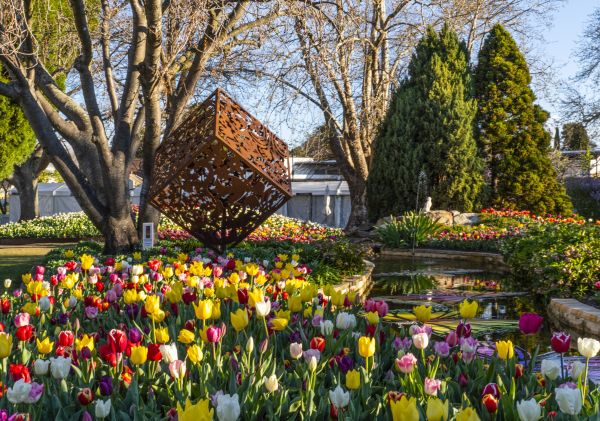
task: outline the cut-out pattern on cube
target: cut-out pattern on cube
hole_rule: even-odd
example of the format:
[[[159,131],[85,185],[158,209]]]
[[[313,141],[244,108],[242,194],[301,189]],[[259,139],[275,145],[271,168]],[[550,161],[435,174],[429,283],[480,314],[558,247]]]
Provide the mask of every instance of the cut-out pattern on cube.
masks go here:
[[[226,246],[237,244],[253,231],[292,196],[289,170],[285,163],[288,157],[288,146],[258,120],[231,99],[224,91],[218,89],[200,105],[192,108],[184,120],[160,146],[156,153],[153,182],[149,193],[150,203],[206,245],[222,252]]]

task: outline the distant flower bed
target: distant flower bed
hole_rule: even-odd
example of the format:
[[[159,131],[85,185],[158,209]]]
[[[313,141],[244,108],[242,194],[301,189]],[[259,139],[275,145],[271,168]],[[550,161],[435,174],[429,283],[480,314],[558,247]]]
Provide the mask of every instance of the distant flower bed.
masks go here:
[[[79,239],[97,237],[101,235],[100,233],[83,212],[78,212],[74,213],[63,213],[50,216],[36,218],[31,220],[0,225],[0,238],[8,238],[13,239],[18,238],[69,239]]]

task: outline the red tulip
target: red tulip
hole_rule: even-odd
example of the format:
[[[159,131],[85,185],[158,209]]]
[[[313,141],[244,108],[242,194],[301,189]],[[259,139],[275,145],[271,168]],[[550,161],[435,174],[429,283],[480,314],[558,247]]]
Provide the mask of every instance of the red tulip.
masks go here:
[[[61,331],[58,336],[58,339],[59,345],[64,347],[68,346],[72,346],[74,341],[74,337],[73,332],[69,331]]]
[[[5,298],[0,301],[1,309],[3,314],[8,314],[10,310],[10,302],[8,298]]]
[[[496,412],[498,408],[498,401],[496,397],[495,397],[491,394],[487,394],[482,398],[482,402],[485,407],[490,414]]]
[[[248,290],[245,288],[241,289],[241,288],[237,290],[237,292],[238,300],[240,304],[247,304],[248,300]]]
[[[21,341],[27,341],[32,337],[33,333],[33,327],[30,325],[25,325],[27,326],[22,326],[16,329],[15,336]]]
[[[150,361],[159,361],[162,359],[162,355],[159,348],[160,348],[160,344],[154,344],[152,343],[148,345],[148,352],[147,359]]]
[[[116,354],[109,343],[108,343],[101,345],[98,350],[98,352],[102,360],[103,360],[113,367],[117,367],[117,356]]]
[[[551,346],[554,351],[558,353],[565,353],[569,351],[571,342],[571,336],[563,332],[554,332],[551,339]]]
[[[535,313],[523,313],[519,320],[519,327],[522,333],[526,335],[539,333],[544,319],[539,315]]]
[[[521,364],[516,364],[515,367],[515,378],[518,378],[523,376],[524,372],[524,366]]]
[[[124,353],[127,347],[128,341],[127,337],[124,331],[116,329],[112,329],[108,335],[108,340],[110,345],[112,349],[115,353]]]
[[[89,388],[85,388],[80,392],[78,393],[77,398],[81,405],[87,406],[88,405],[94,400],[94,395],[93,391]]]
[[[31,381],[30,375],[29,371],[27,367],[21,364],[10,364],[9,369],[10,374],[13,381],[15,382],[21,379],[23,379],[26,383],[30,383]]]
[[[323,352],[326,343],[324,338],[319,336],[315,336],[317,337],[312,338],[310,342],[310,348],[320,350],[318,351]]]

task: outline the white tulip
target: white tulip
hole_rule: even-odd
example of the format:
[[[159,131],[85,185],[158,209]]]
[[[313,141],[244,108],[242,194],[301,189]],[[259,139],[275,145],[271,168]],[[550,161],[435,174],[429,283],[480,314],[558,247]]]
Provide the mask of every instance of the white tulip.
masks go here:
[[[318,362],[316,357],[315,356],[311,356],[308,362],[308,367],[311,372],[313,372],[316,370]]]
[[[37,359],[34,363],[34,373],[38,376],[43,376],[48,374],[50,363],[51,362],[47,360]]]
[[[4,287],[7,289],[11,287],[12,281],[12,280],[8,278],[4,280]]]
[[[111,409],[111,400],[109,399],[106,401],[97,400],[95,406],[95,416],[98,418],[103,418],[107,417],[110,413]]]
[[[69,299],[69,300],[68,304],[70,308],[74,308],[77,304],[77,298],[73,296],[72,295]]]
[[[534,398],[527,400],[523,400],[519,401],[516,405],[518,414],[521,421],[538,421],[541,417],[541,407]]]
[[[328,336],[332,334],[334,326],[332,321],[328,320],[325,320],[320,322],[320,326],[321,334],[325,336]]]
[[[267,301],[259,302],[255,304],[257,316],[265,318],[270,312],[271,310],[271,303],[268,299]]]
[[[429,337],[427,333],[424,332],[422,333],[413,334],[412,339],[414,346],[418,349],[426,349],[429,343]]]
[[[164,344],[159,347],[159,349],[162,355],[164,362],[168,363],[169,364],[177,360],[178,360],[178,354],[177,349],[175,343],[173,343],[169,345]]]
[[[217,396],[217,416],[220,421],[236,421],[240,414],[240,410],[239,399],[238,394],[231,395],[227,394]]]
[[[272,374],[271,376],[263,378],[263,381],[268,392],[272,393],[278,390],[278,380],[276,375]]]
[[[560,387],[555,390],[555,397],[561,411],[562,412],[569,415],[578,415],[582,408],[582,397],[581,392],[578,388],[573,389],[568,387]]]
[[[290,347],[290,353],[293,359],[298,359],[303,355],[302,344],[302,343],[291,342]]]
[[[577,347],[578,345],[578,352],[583,356],[587,358],[591,358],[597,355],[600,350],[600,341],[590,338],[578,338]]]
[[[336,326],[340,329],[346,330],[347,329],[351,329],[355,328],[357,324],[356,317],[352,314],[351,314],[344,312],[339,312],[336,318]]]
[[[253,352],[254,348],[254,340],[252,336],[250,336],[247,341],[246,346],[246,352],[249,354]]]
[[[541,361],[541,372],[544,376],[553,381],[559,377],[561,373],[561,367],[559,362],[554,360],[546,359]]]
[[[579,361],[574,361],[571,365],[570,370],[570,374],[571,378],[576,382],[583,373],[585,369],[585,364]],[[582,379],[582,382],[586,380]]]
[[[338,409],[346,407],[349,403],[350,395],[348,391],[344,391],[339,384],[334,390],[329,390],[329,396],[332,404]]]
[[[20,379],[14,383],[13,387],[7,390],[7,397],[10,402],[14,404],[17,404],[25,402],[28,399],[32,386],[30,383],[26,383],[23,379]]]
[[[51,363],[50,367],[52,375],[55,379],[63,379],[67,377],[70,371],[71,367],[71,358],[59,357],[54,358],[50,358]]]
[[[46,296],[43,297],[38,300],[38,304],[40,309],[40,311],[45,312],[49,310],[51,305],[49,298]]]

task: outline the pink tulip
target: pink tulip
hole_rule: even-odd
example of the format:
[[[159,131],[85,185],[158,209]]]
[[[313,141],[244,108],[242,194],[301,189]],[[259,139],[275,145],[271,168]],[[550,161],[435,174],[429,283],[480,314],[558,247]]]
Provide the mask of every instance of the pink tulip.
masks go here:
[[[437,379],[435,379],[425,378],[424,385],[424,390],[426,394],[432,396],[436,396],[438,391],[441,387],[441,381]]]
[[[451,347],[453,347],[457,345],[458,343],[458,336],[456,332],[457,331],[450,331],[447,335],[445,339],[445,342]]]
[[[14,319],[14,323],[17,328],[29,325],[30,323],[30,315],[27,313],[20,313],[16,315]]]
[[[214,343],[219,342],[221,338],[221,334],[222,332],[221,328],[213,326],[212,326],[207,329],[207,338],[209,342]]]
[[[519,320],[519,327],[522,333],[526,335],[539,333],[544,319],[539,315],[535,313],[523,313]]]
[[[412,372],[417,364],[417,360],[415,356],[411,353],[407,353],[400,358],[395,360],[396,367],[403,373],[408,374]]]
[[[183,378],[185,376],[186,370],[186,365],[184,361],[180,360],[174,360],[176,361],[172,361],[169,365],[169,371],[172,377],[175,379]]]

